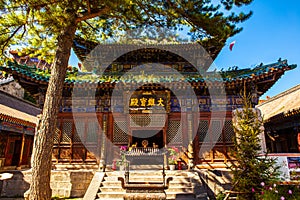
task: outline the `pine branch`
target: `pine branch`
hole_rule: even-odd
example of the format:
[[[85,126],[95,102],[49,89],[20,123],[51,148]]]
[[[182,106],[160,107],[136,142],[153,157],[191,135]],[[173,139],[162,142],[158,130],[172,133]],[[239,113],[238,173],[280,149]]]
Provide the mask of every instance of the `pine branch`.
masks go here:
[[[4,40],[2,46],[1,44],[2,48],[2,54],[4,54],[4,50],[5,48],[13,37],[14,37],[21,28],[27,24],[20,24],[22,25],[18,26],[8,38]]]
[[[88,21],[84,20],[85,21],[81,21],[85,23],[91,28],[95,31],[97,31],[97,29],[92,26]]]
[[[164,25],[160,23],[162,22],[158,21],[155,17],[154,19],[152,16],[151,17],[148,11],[147,7],[146,7],[141,3],[138,1],[136,2],[141,9],[143,9],[144,13],[145,12],[149,19],[155,20],[153,21],[155,22],[159,25],[162,26]]]
[[[87,0],[87,4],[88,14],[91,14],[91,11],[90,2],[91,1]]]
[[[167,2],[170,6],[170,7],[174,8],[176,12],[180,13],[181,16],[188,22],[190,26],[196,30],[197,30],[206,36],[209,37],[209,34],[201,28],[202,29],[198,28],[203,26],[198,25],[200,24],[196,25],[195,24],[195,23],[191,18],[184,10],[180,9],[178,9],[176,5],[175,5],[169,0],[167,0]],[[183,6],[181,5],[180,5],[181,7]],[[170,12],[169,14],[171,14]]]
[[[109,7],[104,7],[104,8],[95,12],[88,14],[90,13],[85,13],[84,15],[76,18],[75,22],[78,23],[82,21],[83,21],[97,17],[107,13],[110,10]]]

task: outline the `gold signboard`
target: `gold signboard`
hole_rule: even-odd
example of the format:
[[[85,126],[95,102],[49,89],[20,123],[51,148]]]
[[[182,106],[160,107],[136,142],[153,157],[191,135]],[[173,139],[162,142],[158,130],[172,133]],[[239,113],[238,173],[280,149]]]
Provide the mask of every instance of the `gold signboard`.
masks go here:
[[[128,106],[127,104],[128,108],[124,110],[129,110],[130,113],[150,113],[169,112],[170,110],[170,92],[168,91],[135,91],[131,96],[126,99],[129,99]]]

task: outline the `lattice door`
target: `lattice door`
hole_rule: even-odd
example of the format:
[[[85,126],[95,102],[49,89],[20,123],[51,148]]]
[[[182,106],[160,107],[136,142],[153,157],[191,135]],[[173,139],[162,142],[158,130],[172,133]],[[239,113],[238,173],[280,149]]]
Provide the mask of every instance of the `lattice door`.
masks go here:
[[[120,121],[116,122],[115,120],[114,124],[113,137],[113,143],[116,144],[127,144],[128,142],[128,134],[127,134],[128,132],[127,125],[126,121]]]
[[[201,120],[199,123],[198,132],[197,132],[199,140],[199,142],[202,142],[200,143],[204,142],[204,140],[208,132],[209,124],[208,120]],[[208,142],[207,140],[206,138],[206,142]]]
[[[88,121],[87,134],[86,142],[87,140],[87,142],[96,143],[98,142],[99,126],[99,122],[97,121]]]
[[[75,124],[74,134],[73,138],[73,142],[80,142],[84,140],[85,123],[84,121],[83,121],[76,121]]]
[[[71,142],[72,130],[72,121],[63,121],[62,130],[62,138],[61,142],[65,143],[69,143]]]
[[[212,125],[211,130],[211,137],[212,135],[211,139],[213,143],[217,142],[221,142],[223,141],[222,132],[222,128],[221,124],[222,126],[221,120],[212,120],[211,127]]]
[[[232,143],[233,141],[234,135],[235,135],[233,127],[232,120],[226,120],[224,126],[224,142],[228,143]]]
[[[167,133],[167,143],[174,144],[182,144],[183,140],[182,135],[182,130],[181,121],[179,120],[170,120],[169,123]]]

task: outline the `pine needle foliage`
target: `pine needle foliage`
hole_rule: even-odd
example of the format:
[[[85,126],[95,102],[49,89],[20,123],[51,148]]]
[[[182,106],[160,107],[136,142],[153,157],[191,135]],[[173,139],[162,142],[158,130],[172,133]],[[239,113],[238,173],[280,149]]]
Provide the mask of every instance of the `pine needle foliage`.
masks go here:
[[[236,160],[230,167],[232,171],[233,175],[233,190],[240,192],[241,194],[238,195],[238,199],[247,200],[257,199],[257,194],[261,192],[265,184],[267,185],[273,183],[277,179],[278,175],[278,169],[275,165],[275,160],[268,157],[267,152],[261,152],[261,148],[259,135],[263,132],[263,120],[258,109],[252,108],[250,99],[245,94],[243,97],[244,106],[241,109],[237,109],[234,114],[233,127],[236,135],[234,141],[234,149],[232,152]]]

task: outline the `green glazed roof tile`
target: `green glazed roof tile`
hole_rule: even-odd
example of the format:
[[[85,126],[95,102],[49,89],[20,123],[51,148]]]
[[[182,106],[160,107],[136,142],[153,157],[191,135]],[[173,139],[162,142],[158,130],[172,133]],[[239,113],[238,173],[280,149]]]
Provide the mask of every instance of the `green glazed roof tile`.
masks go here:
[[[259,65],[252,69],[249,68],[236,70],[224,71],[216,72],[218,73],[212,72],[203,73],[202,77],[194,73],[183,73],[185,81],[192,82],[199,82],[203,83],[205,81],[221,81],[230,82],[238,80],[253,78],[253,75],[258,76],[272,72],[274,70],[288,70],[296,68],[296,65],[288,65],[286,60],[282,60],[272,64],[266,65]],[[111,75],[107,75],[103,77],[97,77],[95,74],[79,72],[81,76],[75,76],[74,72],[70,72],[66,77],[65,81],[67,84],[74,83],[84,84],[87,83],[91,84],[98,83],[100,84],[109,82],[112,83],[117,83],[122,82],[126,83],[133,82],[139,82],[133,77],[127,80],[120,79],[121,75],[115,72]],[[27,76],[38,80],[42,80],[48,83],[50,75],[50,72],[41,70],[37,68],[24,65],[19,65],[15,62],[8,62],[6,66],[1,66],[0,69],[6,71],[13,71]],[[179,81],[183,80],[179,77],[166,76],[162,77],[153,79],[154,81],[167,82]],[[149,79],[145,78],[144,81],[151,82]],[[83,74],[86,79],[80,79]]]

